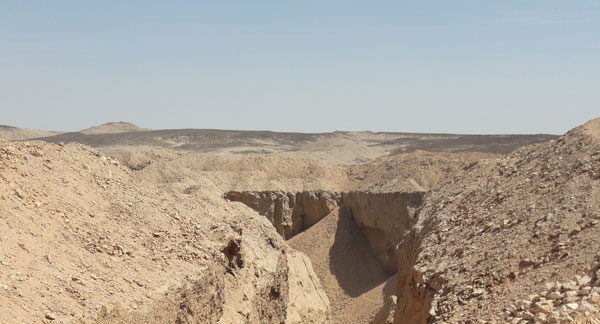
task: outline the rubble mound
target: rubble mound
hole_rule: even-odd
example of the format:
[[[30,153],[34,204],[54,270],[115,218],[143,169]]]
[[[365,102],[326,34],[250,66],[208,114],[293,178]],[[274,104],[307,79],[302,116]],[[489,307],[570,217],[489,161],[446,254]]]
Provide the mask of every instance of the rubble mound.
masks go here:
[[[118,161],[79,144],[55,145],[38,142],[12,143],[0,141],[0,289],[0,323],[76,323],[80,322],[121,323],[325,323],[329,317],[329,302],[306,256],[289,248],[266,218],[239,204],[228,203],[217,195],[204,194],[188,195],[169,190],[132,176],[132,172]]]
[[[599,120],[593,120],[554,141],[522,148],[501,159],[495,160],[483,160],[469,166],[464,173],[458,174],[447,184],[427,196],[415,228],[398,244],[398,306],[395,313],[395,323],[501,323],[539,323],[542,316],[550,323],[570,323],[567,312],[559,312],[558,322],[545,311],[563,307],[563,301],[568,302],[566,307],[587,309],[596,299],[594,284],[588,284],[588,288],[557,285],[546,289],[546,282],[563,283],[590,273],[598,252],[598,238],[600,234],[600,155]],[[548,292],[560,289],[561,296],[552,299],[548,300]],[[585,298],[574,297],[569,291],[584,292]],[[529,318],[530,307],[534,307],[533,317]],[[514,308],[519,301],[519,309]]]
[[[578,276],[573,280],[566,282],[549,282],[545,284],[545,290],[538,294],[531,294],[525,299],[518,301],[506,308],[503,317],[506,321],[511,322],[531,321],[545,323],[597,323],[600,318],[600,283],[594,281],[588,276]]]

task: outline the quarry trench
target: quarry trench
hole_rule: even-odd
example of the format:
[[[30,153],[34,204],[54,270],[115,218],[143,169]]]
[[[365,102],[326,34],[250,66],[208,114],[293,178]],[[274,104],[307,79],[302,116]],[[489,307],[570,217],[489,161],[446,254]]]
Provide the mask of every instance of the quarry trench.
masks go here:
[[[272,191],[230,191],[223,196],[226,200],[243,203],[268,219],[291,247],[306,254],[312,262],[314,270],[321,280],[330,301],[333,320],[337,323],[383,323],[394,310],[390,302],[392,295],[416,294],[412,291],[404,292],[414,278],[412,267],[418,251],[418,235],[413,229],[425,198],[425,192],[391,192],[387,193],[308,191],[294,192]],[[423,307],[412,305],[416,302],[420,303],[421,298],[412,296],[408,302],[411,309],[419,309],[418,313],[427,314],[427,301],[423,300]]]

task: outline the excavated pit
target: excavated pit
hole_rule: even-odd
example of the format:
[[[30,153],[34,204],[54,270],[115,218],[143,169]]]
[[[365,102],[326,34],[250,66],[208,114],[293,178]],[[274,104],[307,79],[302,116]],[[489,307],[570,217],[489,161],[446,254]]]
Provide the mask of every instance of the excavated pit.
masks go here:
[[[396,308],[396,300],[393,295],[400,294],[416,302],[412,294],[421,292],[402,292],[413,282],[415,274],[411,272],[418,246],[413,227],[417,220],[425,196],[425,192],[394,192],[390,193],[306,191],[302,192],[258,191],[236,192],[226,193],[226,199],[243,203],[269,219],[280,235],[286,239],[291,247],[306,254],[309,258],[330,299],[333,319],[335,323],[386,323]],[[412,302],[407,307],[421,313]],[[423,309],[427,308],[427,301],[423,299]],[[403,302],[398,298],[398,304],[403,306]],[[399,243],[402,249],[397,251]]]

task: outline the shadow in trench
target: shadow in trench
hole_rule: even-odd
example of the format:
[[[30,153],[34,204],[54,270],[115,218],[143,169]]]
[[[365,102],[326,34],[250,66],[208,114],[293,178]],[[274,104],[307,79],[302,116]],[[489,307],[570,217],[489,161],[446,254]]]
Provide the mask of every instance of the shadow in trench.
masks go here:
[[[349,209],[344,207],[340,208],[337,226],[337,231],[334,233],[335,237],[334,243],[329,251],[330,262],[329,267],[331,272],[335,277],[339,285],[348,296],[355,297],[359,296],[384,282],[390,275],[385,271],[383,266],[371,251],[368,242],[366,238],[356,224]]]

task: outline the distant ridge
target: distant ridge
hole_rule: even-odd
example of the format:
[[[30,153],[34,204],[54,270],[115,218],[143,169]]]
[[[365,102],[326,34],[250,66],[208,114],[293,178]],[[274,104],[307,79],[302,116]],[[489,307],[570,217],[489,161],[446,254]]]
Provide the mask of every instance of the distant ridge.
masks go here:
[[[149,129],[141,128],[134,124],[126,122],[110,122],[101,125],[95,126],[85,129],[79,132],[87,135],[98,134],[108,134],[123,133],[145,131]]]
[[[135,151],[154,149],[171,149],[179,152],[228,155],[258,155],[273,154],[282,156],[307,158],[336,163],[351,164],[371,161],[380,156],[409,153],[419,150],[434,152],[480,152],[498,154],[507,154],[520,147],[543,142],[558,138],[553,135],[480,135],[385,133],[349,132],[322,133],[318,134],[204,129],[179,129],[145,130],[128,123],[110,123],[78,131],[35,139],[53,143],[65,143],[76,142],[93,147],[109,154],[120,155]]]
[[[40,130],[28,129],[21,128],[5,125],[0,125],[0,139],[4,140],[13,141],[24,140],[42,137],[48,137],[57,135],[59,132],[44,131]]]

